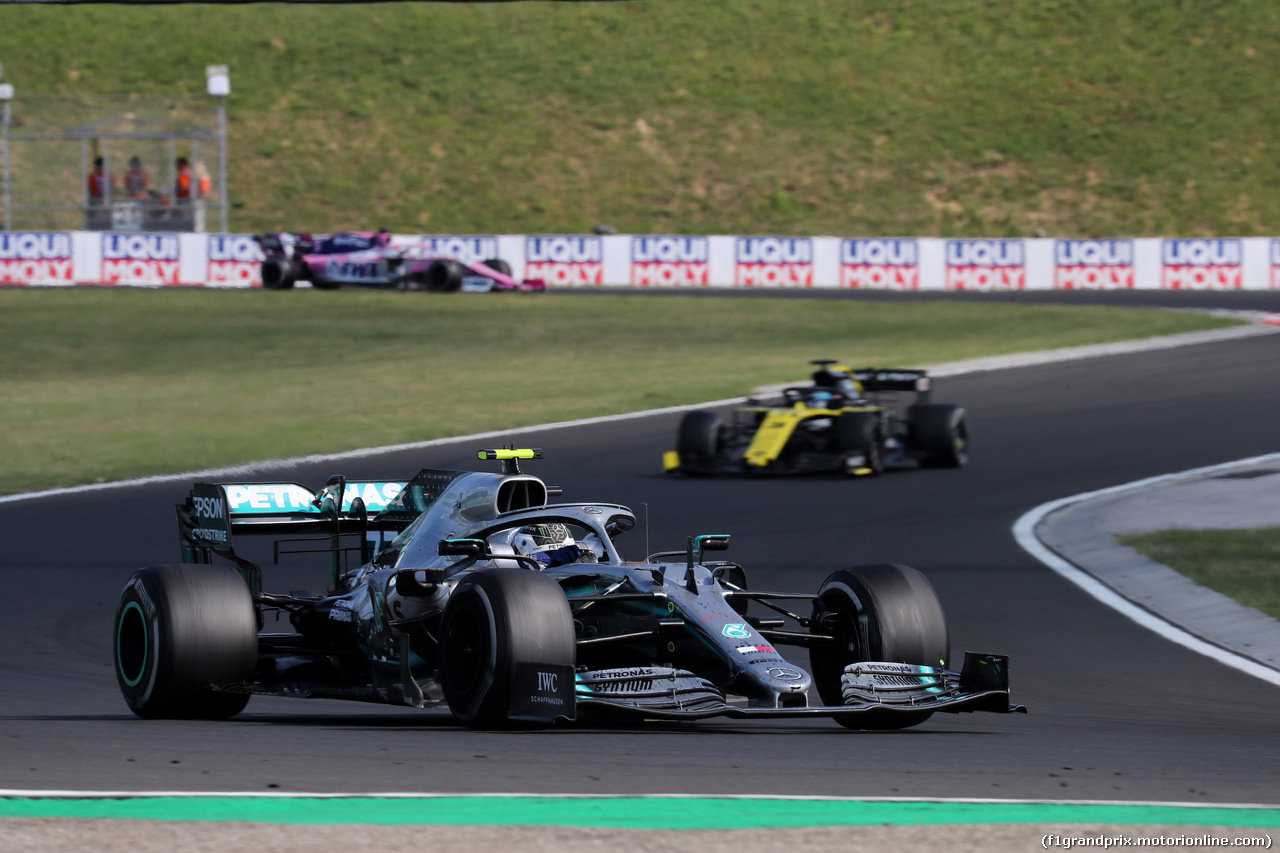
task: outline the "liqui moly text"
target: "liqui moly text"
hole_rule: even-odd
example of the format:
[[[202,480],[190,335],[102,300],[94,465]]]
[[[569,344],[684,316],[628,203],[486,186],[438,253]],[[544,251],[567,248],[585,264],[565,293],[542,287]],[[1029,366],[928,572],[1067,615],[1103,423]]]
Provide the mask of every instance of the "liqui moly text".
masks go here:
[[[0,284],[11,285],[69,285],[73,283],[73,252],[71,235],[64,232],[0,232]]]
[[[416,239],[404,246],[408,255],[420,257],[440,257],[456,259],[465,263],[474,263],[499,258],[497,238],[489,236],[430,236]]]
[[[261,265],[263,255],[257,241],[250,237],[239,235],[210,235],[208,239],[208,251],[207,285],[217,287],[261,287]]]
[[[602,242],[599,236],[540,236],[525,238],[526,260],[525,279],[543,279],[548,286],[599,285],[603,283]]]
[[[1239,238],[1231,239],[1167,239],[1162,242],[1162,270],[1161,287],[1168,289],[1205,290],[1228,289],[1240,289],[1243,284],[1242,259],[1244,246]]]
[[[915,239],[889,239],[867,238],[863,239],[843,239],[840,244],[840,287],[904,290],[917,290],[919,286],[918,247]]]
[[[709,282],[709,240],[705,237],[677,236],[634,236],[631,241],[631,260],[630,281],[632,285],[651,286],[706,286]]]
[[[1025,254],[1023,241],[1015,239],[975,239],[971,240],[947,240],[946,248],[945,288],[949,290],[1021,290],[1025,288]]]
[[[140,234],[107,232],[102,235],[102,283],[114,285],[158,286],[179,284],[179,240],[175,234]]]
[[[811,238],[747,237],[740,237],[735,239],[735,284],[746,286],[777,287],[809,287],[813,285],[813,247]]]
[[[1062,289],[1086,289],[1093,290],[1130,289],[1134,287],[1134,276],[1133,263],[1134,252],[1132,240],[1097,240],[1075,239],[1054,241],[1055,262],[1054,287]]]

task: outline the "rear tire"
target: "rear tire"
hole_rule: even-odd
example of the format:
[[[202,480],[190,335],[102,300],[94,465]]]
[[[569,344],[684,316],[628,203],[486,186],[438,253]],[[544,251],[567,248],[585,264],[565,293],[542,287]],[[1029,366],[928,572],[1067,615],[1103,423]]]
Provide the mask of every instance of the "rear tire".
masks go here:
[[[512,269],[509,263],[504,260],[495,258],[483,261],[483,265],[495,271],[508,276],[512,276]]]
[[[164,565],[140,569],[131,576],[122,593],[114,624],[114,662],[118,682],[127,704],[137,716],[150,719],[226,719],[242,711],[249,699],[249,694],[216,692],[211,686],[244,683],[251,679],[258,658],[257,615],[247,584],[236,570],[225,566],[191,565]]]
[[[841,642],[839,647],[813,648],[810,652],[812,676],[824,705],[842,706],[841,676],[845,667],[854,662],[877,661],[948,667],[950,644],[945,614],[932,586],[920,572],[905,565],[875,564],[834,572],[821,586],[814,607],[814,633],[833,633]],[[836,717],[837,722],[850,729],[887,730],[906,728],[926,721],[934,712],[869,711]]]
[[[489,729],[531,725],[508,719],[518,663],[575,667],[576,645],[571,612],[562,589],[552,578],[526,569],[499,569],[468,572],[449,598],[440,625],[439,671],[442,690],[452,714],[471,728]]]
[[[968,432],[965,410],[958,406],[946,404],[919,404],[914,407],[912,416],[914,436],[917,448],[922,452],[921,464],[928,467],[960,468],[968,463]]]
[[[294,262],[288,258],[280,257],[271,257],[262,262],[260,273],[264,288],[273,290],[290,289],[294,286],[297,277]]]
[[[850,412],[837,418],[834,425],[836,451],[844,456],[861,455],[864,460],[863,467],[869,469],[872,475],[880,474],[884,470],[883,453],[879,433],[879,418],[874,412]]]
[[[426,290],[432,292],[456,292],[461,289],[462,281],[465,272],[463,265],[453,260],[436,260],[431,263],[422,275],[423,284]]]
[[[704,463],[715,458],[719,451],[722,418],[718,413],[707,411],[693,411],[685,414],[680,423],[677,440],[677,452],[682,464],[689,463]]]

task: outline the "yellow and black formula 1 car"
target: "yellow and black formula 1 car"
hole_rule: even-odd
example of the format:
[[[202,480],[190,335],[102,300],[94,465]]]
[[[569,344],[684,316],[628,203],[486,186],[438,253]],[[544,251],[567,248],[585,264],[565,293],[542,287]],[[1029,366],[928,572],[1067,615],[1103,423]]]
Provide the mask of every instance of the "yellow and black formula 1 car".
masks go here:
[[[924,369],[853,369],[825,360],[816,360],[812,386],[785,388],[779,405],[765,405],[753,399],[734,411],[728,421],[715,411],[687,412],[679,427],[676,450],[664,453],[664,470],[692,474],[841,472],[856,476],[874,475],[887,468],[913,464],[928,467],[962,467],[968,462],[968,431],[965,410],[957,405],[929,403],[930,379]],[[881,395],[915,395],[905,414],[898,414]]]

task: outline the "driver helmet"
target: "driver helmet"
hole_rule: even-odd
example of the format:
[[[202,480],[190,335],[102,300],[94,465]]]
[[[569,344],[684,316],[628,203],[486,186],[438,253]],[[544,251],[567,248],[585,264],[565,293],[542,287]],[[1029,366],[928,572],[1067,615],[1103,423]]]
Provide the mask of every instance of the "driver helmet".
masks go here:
[[[835,394],[829,391],[815,388],[808,391],[805,396],[805,405],[809,408],[828,408],[835,398]]]
[[[517,552],[527,556],[531,556],[539,552],[549,551],[575,543],[566,525],[559,523],[533,525],[521,528],[511,541]]]

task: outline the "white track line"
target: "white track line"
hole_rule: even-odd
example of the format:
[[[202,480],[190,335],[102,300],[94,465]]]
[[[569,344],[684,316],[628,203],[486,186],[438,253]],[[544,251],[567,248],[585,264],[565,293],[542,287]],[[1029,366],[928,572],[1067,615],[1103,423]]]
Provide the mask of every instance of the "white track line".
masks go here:
[[[1042,504],[1021,516],[1013,526],[1012,532],[1019,544],[1034,557],[1099,601],[1139,624],[1163,637],[1224,664],[1274,685],[1280,686],[1280,672],[1198,638],[1178,626],[1135,604],[1072,563],[1047,548],[1035,534],[1035,528],[1042,520],[1055,511],[1080,502],[1124,492],[1135,491],[1166,483],[1198,477],[1235,468],[1271,462],[1280,460],[1280,453],[1272,453],[1221,464],[1153,477],[1122,485],[1080,494]]]
[[[876,797],[764,794],[698,794],[676,793],[636,794],[608,794],[501,792],[484,793],[412,792],[369,793],[365,792],[288,792],[274,791],[252,792],[142,791],[88,791],[68,790],[0,789],[0,798],[83,799],[186,798],[283,799],[390,799],[413,800],[508,798],[543,799],[598,800],[604,799],[661,800],[713,799],[717,800],[873,803],[930,803],[937,804],[1109,806],[1203,809],[1275,810],[1277,805],[1256,803],[1218,803],[1198,801],[1076,800],[920,797]]]

